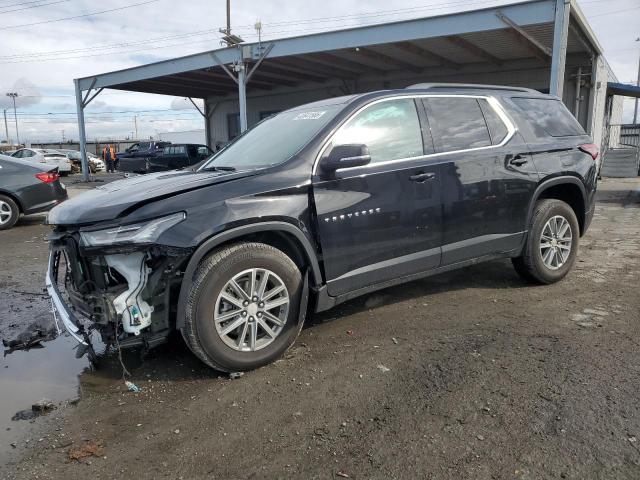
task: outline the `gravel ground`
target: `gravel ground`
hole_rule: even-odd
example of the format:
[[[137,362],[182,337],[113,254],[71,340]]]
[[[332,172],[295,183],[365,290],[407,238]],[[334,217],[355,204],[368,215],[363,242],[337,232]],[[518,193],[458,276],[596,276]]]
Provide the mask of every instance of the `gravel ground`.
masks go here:
[[[529,286],[518,278],[507,260],[489,263],[378,292],[314,317],[289,353],[276,363],[231,381],[198,364],[178,339],[141,360],[134,352],[123,357],[141,393],[127,392],[116,357],[105,355],[98,370],[85,370],[79,377],[82,398],[76,407],[62,407],[32,424],[31,441],[17,441],[16,458],[0,469],[5,478],[186,478],[278,478],[589,479],[640,479],[640,369],[638,336],[640,325],[640,180],[607,180],[600,184],[596,214],[591,228],[581,243],[579,261],[564,282],[551,286]],[[46,301],[17,291],[34,292],[41,288],[46,248],[39,240],[47,229],[32,222],[2,234],[3,266],[0,276],[1,311],[13,312],[0,322],[0,334],[47,311]]]

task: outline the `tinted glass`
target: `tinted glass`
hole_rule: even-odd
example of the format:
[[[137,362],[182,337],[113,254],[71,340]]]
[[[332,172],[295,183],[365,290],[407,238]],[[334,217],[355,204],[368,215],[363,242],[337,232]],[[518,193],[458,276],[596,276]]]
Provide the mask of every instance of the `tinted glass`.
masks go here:
[[[491,142],[486,122],[477,100],[473,98],[462,98],[449,97],[445,98],[430,98],[426,100],[428,107],[430,124],[434,140],[440,152],[460,150],[490,146]]]
[[[500,118],[494,109],[486,100],[481,99],[478,100],[485,118],[491,138],[492,144],[495,145],[500,144],[506,136],[508,132],[507,126],[505,124]]]
[[[333,140],[333,145],[358,144],[365,144],[369,149],[373,163],[419,156],[424,155],[422,136],[416,107],[413,99],[397,99],[378,103],[368,107],[349,120],[338,132]]]
[[[586,135],[585,131],[573,115],[569,112],[561,101],[552,99],[512,98],[513,102],[522,109],[530,121],[535,134],[539,137],[549,137]]]
[[[204,169],[219,166],[234,167],[240,169],[265,167],[281,163],[287,160],[302,149],[322,128],[328,124],[343,107],[342,105],[319,105],[310,110],[299,109],[283,112],[267,119],[248,130],[230,144],[220,151],[200,168]]]

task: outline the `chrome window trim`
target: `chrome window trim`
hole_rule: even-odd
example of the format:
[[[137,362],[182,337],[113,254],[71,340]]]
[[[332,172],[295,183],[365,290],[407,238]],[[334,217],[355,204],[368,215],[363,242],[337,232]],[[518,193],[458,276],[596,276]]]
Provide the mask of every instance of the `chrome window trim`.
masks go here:
[[[437,98],[468,98],[481,99],[485,100],[498,116],[507,128],[507,134],[499,144],[444,152],[436,152],[419,156],[402,158],[380,162],[372,163],[363,166],[342,168],[339,171],[368,168],[400,162],[421,159],[425,159],[440,156],[486,150],[502,147],[510,141],[518,130],[502,105],[495,97],[486,95],[466,95],[444,94],[419,94],[417,95],[400,95],[378,99],[364,105],[355,111],[345,119],[342,123],[326,140],[315,159],[312,174],[314,177],[316,175],[319,162],[328,147],[341,128],[348,123],[351,119],[370,106],[380,103],[402,99]]]

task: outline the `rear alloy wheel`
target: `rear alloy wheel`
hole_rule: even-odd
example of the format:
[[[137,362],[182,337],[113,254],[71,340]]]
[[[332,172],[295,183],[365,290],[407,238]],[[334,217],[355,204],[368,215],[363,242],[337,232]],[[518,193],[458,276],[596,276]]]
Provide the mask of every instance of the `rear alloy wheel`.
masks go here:
[[[251,242],[232,245],[214,252],[203,260],[196,271],[185,308],[185,323],[182,332],[186,342],[195,355],[208,365],[219,370],[230,372],[251,370],[270,363],[282,355],[294,342],[301,329],[304,315],[299,315],[302,275],[295,263],[283,252],[269,245]]]
[[[14,226],[19,218],[20,214],[19,208],[13,199],[3,195],[0,195],[0,230],[5,230],[9,229]]]
[[[512,259],[514,267],[519,274],[526,279],[538,283],[549,284],[561,280],[569,271],[573,265],[577,254],[579,239],[579,226],[575,213],[569,205],[562,201],[554,199],[546,199],[536,203],[529,227],[527,240],[522,257]]]

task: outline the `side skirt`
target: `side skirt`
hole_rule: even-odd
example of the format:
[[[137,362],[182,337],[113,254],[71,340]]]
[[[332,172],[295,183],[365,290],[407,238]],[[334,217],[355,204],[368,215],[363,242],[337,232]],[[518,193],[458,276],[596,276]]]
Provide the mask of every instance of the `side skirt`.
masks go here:
[[[494,253],[471,259],[436,268],[375,284],[337,296],[330,296],[325,285],[316,290],[316,299],[317,297],[315,312],[318,313],[332,308],[337,305],[363,295],[394,286],[458,269],[493,260],[515,257],[521,255],[522,246],[507,252]]]

